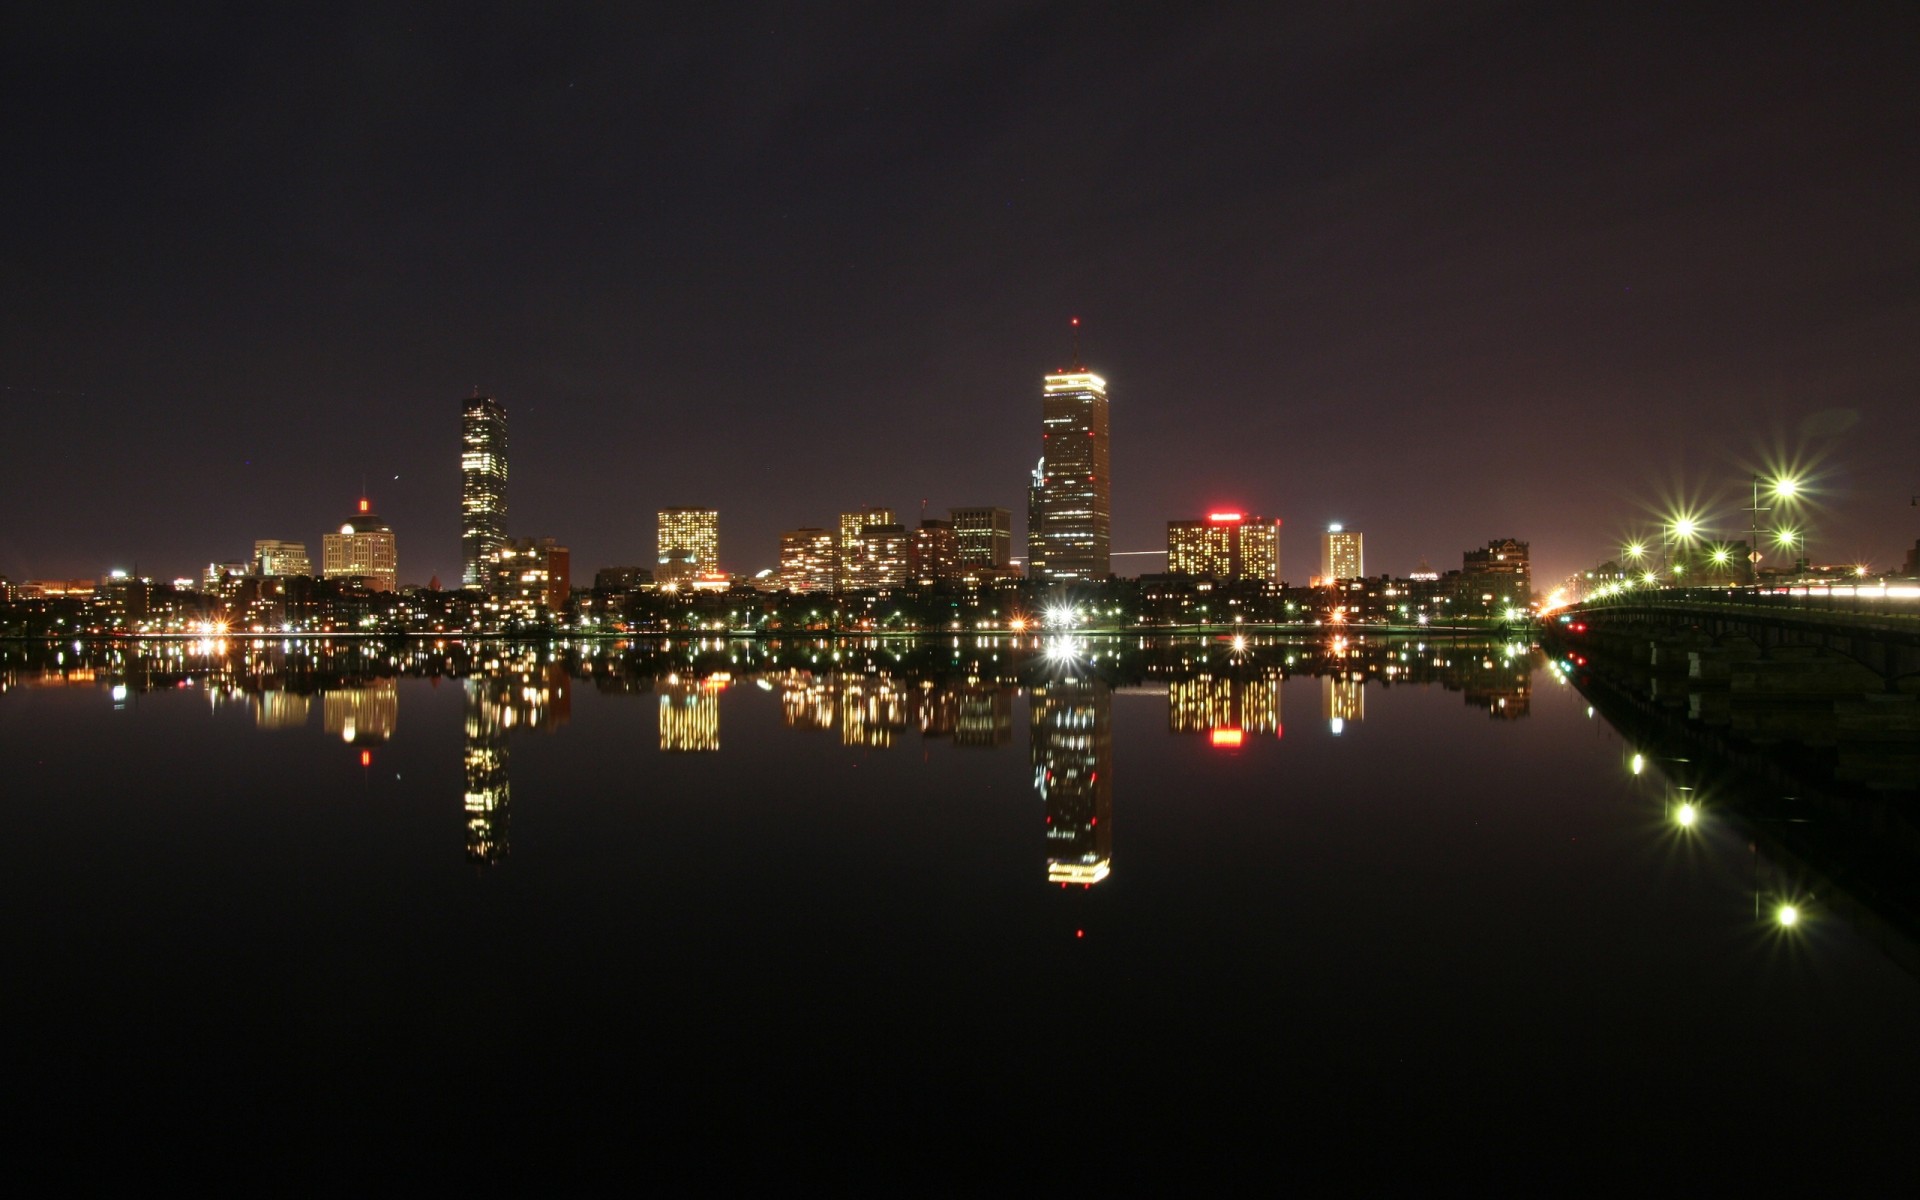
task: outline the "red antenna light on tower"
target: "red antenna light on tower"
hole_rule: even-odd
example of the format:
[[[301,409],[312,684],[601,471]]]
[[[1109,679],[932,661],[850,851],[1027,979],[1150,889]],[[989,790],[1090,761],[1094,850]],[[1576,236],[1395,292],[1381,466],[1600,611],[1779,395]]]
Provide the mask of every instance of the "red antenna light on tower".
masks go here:
[[[1079,333],[1080,319],[1075,316],[1070,318],[1070,325],[1072,332],[1072,343],[1073,351],[1072,358],[1073,370],[1078,371],[1085,370],[1082,362],[1080,352]]]

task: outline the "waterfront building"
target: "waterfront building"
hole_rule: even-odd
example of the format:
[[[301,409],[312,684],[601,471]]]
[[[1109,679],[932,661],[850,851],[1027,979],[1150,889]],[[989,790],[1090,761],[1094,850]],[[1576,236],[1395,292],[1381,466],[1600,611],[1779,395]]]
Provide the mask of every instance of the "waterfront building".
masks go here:
[[[903,525],[895,524],[871,524],[862,527],[842,563],[842,574],[846,577],[845,590],[871,590],[904,587],[912,577],[912,538]]]
[[[1109,400],[1106,381],[1080,364],[1076,345],[1074,367],[1045,376],[1042,397],[1042,456],[1029,497],[1029,575],[1047,582],[1102,580],[1111,576],[1111,499],[1109,425]]]
[[[1223,581],[1250,580],[1277,586],[1279,581],[1279,520],[1238,512],[1213,512],[1203,520],[1169,521],[1168,528],[1168,574],[1205,577]]]
[[[508,456],[504,407],[491,397],[481,395],[477,391],[463,402],[462,470],[462,544],[463,562],[462,589],[482,590],[488,586],[493,558],[506,540]]]
[[[795,593],[830,592],[834,588],[838,559],[838,541],[833,531],[815,527],[806,527],[781,533],[779,578],[781,587]]]
[[[960,574],[959,554],[956,530],[951,520],[923,519],[913,534],[910,550],[910,577],[923,586],[958,578]]]
[[[1322,570],[1316,583],[1329,585],[1341,580],[1351,580],[1364,577],[1363,539],[1361,532],[1346,530],[1341,524],[1331,524],[1322,539]]]
[[[836,589],[848,590],[856,586],[854,579],[856,567],[863,555],[863,550],[860,544],[863,530],[869,526],[891,526],[897,524],[893,510],[870,506],[863,509],[848,511],[840,513],[835,582]]]
[[[1490,540],[1485,547],[1465,551],[1459,586],[1461,600],[1499,613],[1508,608],[1526,610],[1532,601],[1529,543],[1509,538]],[[1744,556],[1737,559],[1730,552],[1726,557],[1732,569],[1726,573],[1729,578],[1747,565]]]
[[[397,548],[395,535],[391,527],[370,510],[370,501],[361,499],[357,512],[344,523],[338,533],[329,533],[323,536],[323,577],[329,579],[362,579],[369,590],[379,592],[394,591],[397,585]]]
[[[673,507],[660,510],[657,515],[658,565],[655,578],[663,585],[688,585],[697,577],[711,577],[718,574],[717,535],[717,510],[711,508]]]
[[[305,543],[270,539],[255,540],[252,570],[256,575],[289,577],[310,576],[314,573]]]
[[[508,538],[496,553],[492,565],[489,592],[502,611],[521,618],[532,617],[542,608],[553,615],[562,612],[571,593],[570,551],[550,537],[536,538]]]
[[[954,530],[959,566],[966,570],[984,568],[1004,572],[1011,566],[1011,514],[1007,508],[996,506],[971,506],[950,509],[950,520]]]

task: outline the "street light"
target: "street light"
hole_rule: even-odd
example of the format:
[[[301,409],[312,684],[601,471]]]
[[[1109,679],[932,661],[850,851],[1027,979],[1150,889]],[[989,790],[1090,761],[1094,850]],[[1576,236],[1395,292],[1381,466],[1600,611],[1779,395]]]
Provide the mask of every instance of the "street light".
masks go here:
[[[1762,479],[1757,473],[1752,476],[1752,498],[1749,549],[1749,583],[1757,584],[1759,567],[1762,560],[1759,535],[1761,524],[1759,515],[1772,510],[1772,505],[1762,507]],[[1800,492],[1800,482],[1791,476],[1780,476],[1766,482],[1767,496],[1770,500],[1791,502]]]

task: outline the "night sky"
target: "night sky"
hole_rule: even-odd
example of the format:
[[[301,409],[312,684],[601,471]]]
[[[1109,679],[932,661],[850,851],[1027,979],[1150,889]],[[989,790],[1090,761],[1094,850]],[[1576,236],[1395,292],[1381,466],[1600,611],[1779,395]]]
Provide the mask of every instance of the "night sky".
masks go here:
[[[1895,565],[1920,531],[1920,9],[1886,5],[819,5],[782,6],[301,6],[14,6],[0,22],[0,299],[1,575],[88,578],[120,565],[165,578],[247,556],[256,537],[320,541],[366,489],[398,533],[403,582],[458,582],[458,402],[478,384],[509,408],[511,532],[570,544],[577,584],[600,565],[650,562],[658,506],[718,506],[724,568],[774,566],[778,533],[869,502],[942,516],[951,504],[1005,504],[1023,529],[1026,480],[1039,452],[1040,375],[1068,362],[1068,317],[1084,320],[1084,360],[1111,383],[1116,550],[1164,549],[1164,522],[1231,505],[1284,518],[1283,574],[1304,583],[1329,520],[1365,531],[1371,572],[1458,567],[1462,549],[1500,535],[1531,539],[1541,582],[1600,560],[1671,498],[1696,499],[1716,530],[1743,531],[1751,469],[1781,455],[1817,473],[1813,557]]]

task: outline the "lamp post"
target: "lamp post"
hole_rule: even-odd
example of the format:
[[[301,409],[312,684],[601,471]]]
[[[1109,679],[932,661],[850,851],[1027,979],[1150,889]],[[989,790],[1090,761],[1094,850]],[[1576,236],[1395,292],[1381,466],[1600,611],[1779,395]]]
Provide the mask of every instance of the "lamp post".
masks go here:
[[[1749,549],[1749,584],[1757,584],[1759,567],[1762,560],[1762,552],[1759,538],[1761,525],[1759,514],[1772,511],[1772,505],[1762,507],[1761,502],[1762,478],[1757,473],[1752,476],[1752,498]],[[1771,500],[1790,501],[1798,494],[1799,482],[1793,478],[1783,476],[1767,481],[1767,497]]]
[[[1684,563],[1676,565],[1674,561],[1674,547],[1690,542],[1698,533],[1698,524],[1693,518],[1684,516],[1676,519],[1667,527],[1664,548],[1669,574],[1677,584],[1679,574],[1684,573]]]

